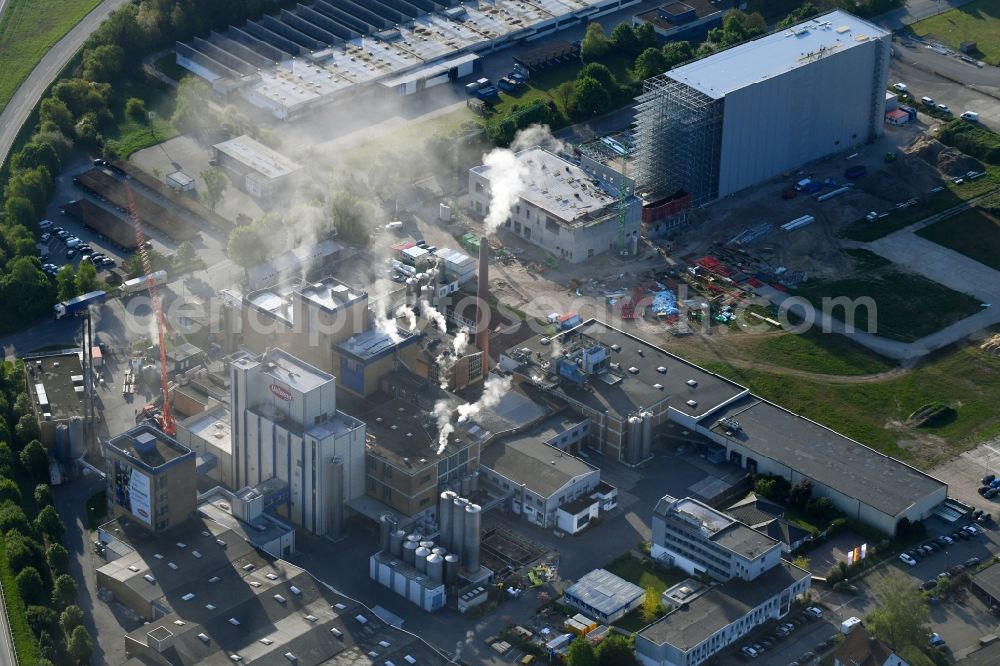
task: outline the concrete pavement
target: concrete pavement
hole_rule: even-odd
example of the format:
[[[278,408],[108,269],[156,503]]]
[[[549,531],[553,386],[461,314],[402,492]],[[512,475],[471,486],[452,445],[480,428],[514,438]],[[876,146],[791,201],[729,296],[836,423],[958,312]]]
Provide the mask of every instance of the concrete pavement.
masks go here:
[[[874,23],[889,30],[896,30],[928,17],[959,7],[972,0],[907,0],[903,7],[887,12],[873,19]]]
[[[112,11],[126,2],[126,0],[106,0],[91,12],[54,46],[49,51],[20,86],[0,116],[0,167],[6,161],[9,152],[18,134],[42,96],[89,37]]]

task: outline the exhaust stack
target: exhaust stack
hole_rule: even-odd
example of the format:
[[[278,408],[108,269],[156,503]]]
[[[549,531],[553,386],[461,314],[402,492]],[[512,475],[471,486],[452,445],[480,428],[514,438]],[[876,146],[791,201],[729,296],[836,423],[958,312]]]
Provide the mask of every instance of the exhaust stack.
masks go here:
[[[483,353],[483,360],[482,365],[484,378],[488,375],[490,362],[489,351],[489,322],[490,314],[488,297],[489,293],[488,255],[489,251],[488,238],[484,235],[480,240],[477,298],[476,337],[475,341],[476,347]]]

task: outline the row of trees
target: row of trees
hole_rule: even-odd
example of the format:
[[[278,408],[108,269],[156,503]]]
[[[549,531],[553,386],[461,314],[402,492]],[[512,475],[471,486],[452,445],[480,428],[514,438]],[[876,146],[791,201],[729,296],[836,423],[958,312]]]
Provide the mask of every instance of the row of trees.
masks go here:
[[[606,638],[595,648],[587,638],[582,636],[576,638],[571,644],[567,652],[566,661],[567,666],[633,666],[638,663],[634,655],[634,647],[631,639],[618,634],[612,634]]]
[[[30,399],[24,389],[24,365],[5,362],[0,367],[0,525],[6,561],[1,564],[13,578],[15,589],[5,589],[10,608],[20,609],[37,643],[38,659],[32,663],[44,666],[55,664],[89,664],[93,647],[91,638],[83,625],[84,615],[76,604],[77,584],[69,574],[69,553],[61,542],[66,529],[53,504],[49,482],[49,455],[40,441]],[[15,422],[13,433],[8,425]]]

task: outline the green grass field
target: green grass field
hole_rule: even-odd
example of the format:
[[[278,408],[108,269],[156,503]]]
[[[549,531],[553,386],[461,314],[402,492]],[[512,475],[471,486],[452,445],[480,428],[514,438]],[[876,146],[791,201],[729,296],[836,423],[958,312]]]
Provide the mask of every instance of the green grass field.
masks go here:
[[[673,585],[688,577],[681,569],[671,570],[656,568],[629,554],[625,554],[605,566],[606,570],[644,589],[652,587],[657,593],[661,593]]]
[[[101,0],[9,0],[0,20],[0,61],[3,65],[0,69],[0,112],[6,107],[17,88],[51,47],[88,13],[99,4]]]
[[[1000,270],[1000,219],[988,214],[981,210],[973,208],[924,228],[918,231],[918,235],[958,252],[995,269]]]
[[[895,366],[892,362],[853,342],[845,336],[818,332],[809,332],[801,335],[789,334],[764,337],[750,345],[747,351],[754,361],[802,371],[831,375],[850,376],[876,374],[890,370]]]
[[[882,269],[834,281],[809,280],[798,287],[793,293],[810,301],[815,307],[821,308],[824,298],[846,297],[850,299],[871,298],[875,305],[875,313],[869,313],[865,307],[856,307],[854,324],[857,329],[895,340],[912,341],[928,335],[981,310],[981,302],[972,296],[957,292],[913,273],[903,272],[891,266]],[[843,319],[843,309],[839,308],[831,314]]]
[[[965,41],[975,41],[984,60],[992,65],[1000,64],[1000,4],[993,0],[975,0],[963,6],[920,21],[910,26],[914,33],[922,37],[933,37],[956,49]]]
[[[138,78],[124,79],[115,86],[111,104],[115,123],[113,127],[104,130],[108,146],[116,152],[120,157],[125,158],[138,150],[151,146],[176,136],[178,132],[169,121],[174,109],[175,98],[171,91],[160,81],[145,77],[140,74]],[[157,113],[153,121],[138,122],[125,115],[124,111],[126,100],[131,97],[144,99],[148,110]]]
[[[843,237],[863,242],[871,242],[928,217],[944,211],[964,202],[997,189],[1000,185],[1000,168],[986,166],[987,175],[972,181],[957,185],[949,181],[942,182],[943,190],[919,199],[917,204],[900,210],[893,209],[888,216],[871,222],[863,218],[849,225],[839,234]]]
[[[895,456],[926,469],[1000,433],[1000,416],[995,406],[1000,403],[1000,360],[972,345],[964,348],[942,350],[906,374],[892,379],[866,383],[829,383],[759,371],[736,368],[725,363],[707,362],[703,366],[746,386],[763,397],[889,455]],[[914,429],[903,425],[908,416],[920,407],[935,402],[949,405],[957,409],[957,419],[941,427]]]

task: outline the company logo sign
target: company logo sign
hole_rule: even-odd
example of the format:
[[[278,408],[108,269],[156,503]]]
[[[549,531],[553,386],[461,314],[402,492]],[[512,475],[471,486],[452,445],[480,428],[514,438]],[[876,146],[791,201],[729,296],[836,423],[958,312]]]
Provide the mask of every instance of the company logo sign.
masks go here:
[[[279,398],[285,401],[291,401],[293,397],[289,390],[277,384],[272,383],[269,388],[272,393]]]

